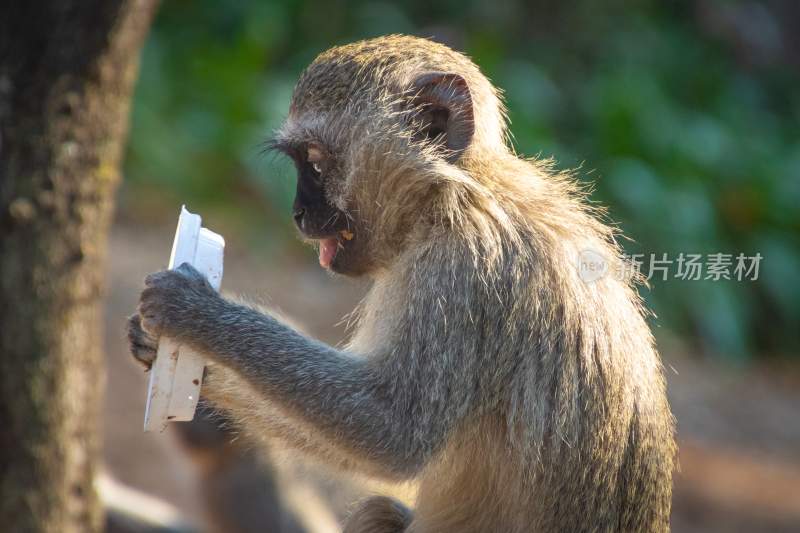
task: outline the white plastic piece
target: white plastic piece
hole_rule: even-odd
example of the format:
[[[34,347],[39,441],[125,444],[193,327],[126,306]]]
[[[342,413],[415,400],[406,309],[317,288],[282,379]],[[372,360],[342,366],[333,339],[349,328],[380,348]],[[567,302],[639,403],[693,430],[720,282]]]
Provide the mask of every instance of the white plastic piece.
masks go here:
[[[199,396],[205,362],[203,358],[187,347],[181,346],[171,339],[162,337],[159,342],[157,355],[150,372],[150,376],[144,422],[144,431],[163,431],[169,421],[188,421],[193,419]],[[223,271],[224,238],[202,226],[201,216],[190,213],[183,205],[180,215],[168,267],[172,269],[184,263],[189,263],[206,276],[212,287],[218,291],[220,287]]]

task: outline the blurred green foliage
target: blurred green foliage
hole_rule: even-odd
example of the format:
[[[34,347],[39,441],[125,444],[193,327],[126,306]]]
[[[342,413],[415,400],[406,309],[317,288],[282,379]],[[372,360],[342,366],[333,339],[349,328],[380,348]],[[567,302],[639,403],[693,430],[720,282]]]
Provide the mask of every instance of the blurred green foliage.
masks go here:
[[[286,244],[292,239],[289,213],[295,181],[287,162],[263,157],[259,146],[285,114],[294,80],[317,53],[333,45],[387,33],[408,33],[435,38],[468,53],[505,92],[517,151],[528,155],[555,156],[561,168],[581,167],[581,177],[596,183],[595,199],[611,207],[611,216],[634,241],[626,244],[629,253],[760,253],[764,256],[758,281],[655,281],[643,293],[658,316],[653,324],[692,340],[703,351],[736,359],[768,354],[796,356],[800,347],[800,109],[800,45],[793,41],[800,32],[800,10],[791,2],[640,1],[512,2],[449,1],[392,3],[361,1],[165,1],[143,55],[126,170],[130,195],[140,206],[156,195],[167,195],[201,206],[214,206],[259,227],[260,240]]]

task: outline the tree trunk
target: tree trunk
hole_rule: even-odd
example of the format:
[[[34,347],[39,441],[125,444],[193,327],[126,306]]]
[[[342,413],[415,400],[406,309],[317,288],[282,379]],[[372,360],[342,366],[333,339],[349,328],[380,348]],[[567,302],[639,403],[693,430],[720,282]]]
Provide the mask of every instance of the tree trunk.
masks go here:
[[[104,375],[101,353],[101,310],[107,234],[126,131],[130,96],[137,71],[138,55],[156,6],[156,0],[9,0],[0,6],[0,529],[5,531],[82,532],[100,531],[103,516],[93,485],[100,453],[99,416]]]

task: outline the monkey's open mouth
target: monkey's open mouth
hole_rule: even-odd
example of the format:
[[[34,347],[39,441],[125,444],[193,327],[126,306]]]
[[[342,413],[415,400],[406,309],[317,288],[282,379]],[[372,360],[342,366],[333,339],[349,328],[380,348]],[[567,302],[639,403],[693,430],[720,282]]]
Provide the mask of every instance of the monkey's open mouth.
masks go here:
[[[354,233],[347,229],[339,231],[336,235],[332,236],[318,238],[317,240],[319,247],[319,263],[324,268],[330,268],[335,257],[340,248],[343,249],[348,241],[350,241],[355,237]]]
[[[329,268],[334,259],[339,247],[339,239],[336,237],[327,237],[319,240],[319,264],[324,268]]]

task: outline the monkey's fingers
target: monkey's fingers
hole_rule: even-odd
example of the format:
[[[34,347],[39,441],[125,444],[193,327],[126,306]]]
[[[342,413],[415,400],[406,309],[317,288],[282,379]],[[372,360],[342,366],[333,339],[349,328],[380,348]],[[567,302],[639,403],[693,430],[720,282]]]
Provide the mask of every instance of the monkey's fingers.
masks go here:
[[[151,368],[156,356],[158,344],[154,338],[144,331],[141,325],[141,318],[138,313],[129,317],[127,325],[127,333],[130,351],[135,360],[147,370]]]

